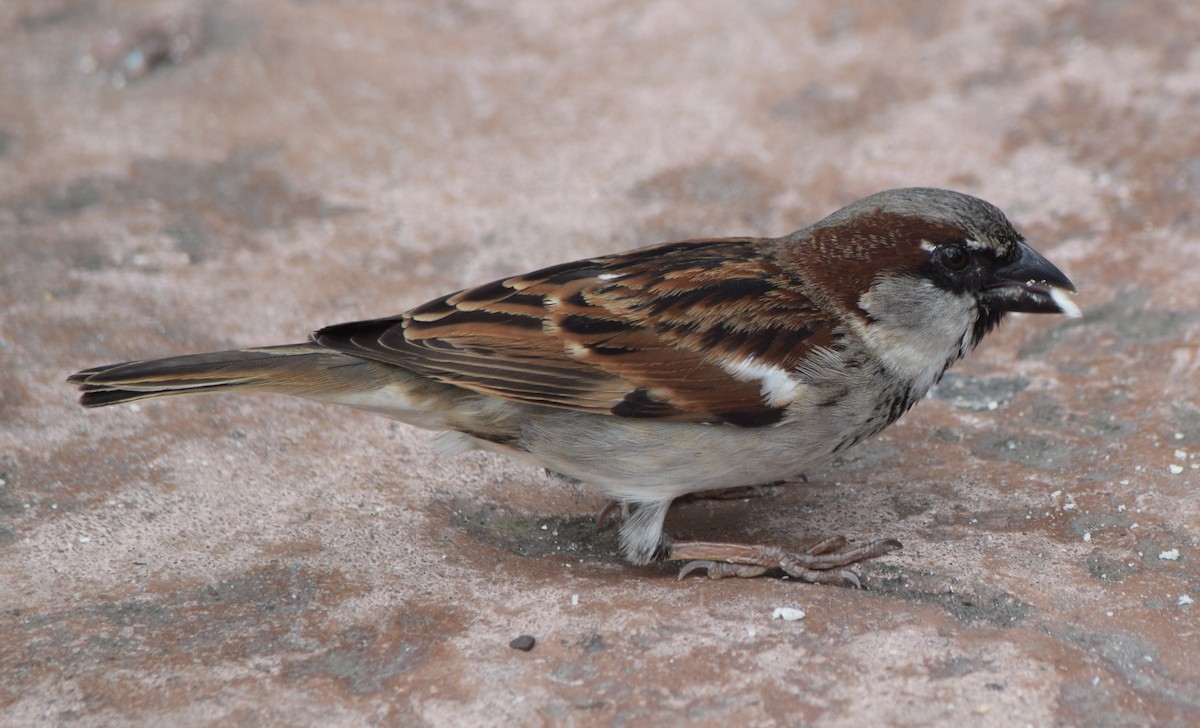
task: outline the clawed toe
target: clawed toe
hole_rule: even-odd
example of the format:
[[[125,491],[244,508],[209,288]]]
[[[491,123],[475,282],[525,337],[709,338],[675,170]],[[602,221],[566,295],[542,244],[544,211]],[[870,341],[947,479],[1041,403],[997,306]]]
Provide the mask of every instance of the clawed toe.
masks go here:
[[[620,502],[615,500],[611,500],[606,502],[605,506],[597,513],[595,520],[595,527],[597,531],[603,530],[608,524],[611,519],[620,522],[624,514],[625,506]],[[620,515],[614,517],[613,513],[620,513]]]
[[[845,547],[849,541],[842,535],[837,535],[826,539],[806,549],[804,553],[811,555],[820,555],[827,554],[838,551]]]
[[[691,572],[703,569],[709,579],[716,580],[728,577],[750,578],[760,576],[766,572],[767,568],[759,565],[735,563],[707,560],[694,560],[685,564],[680,570],[677,579],[682,580]]]
[[[695,560],[685,563],[681,568],[676,579],[682,581],[691,571],[704,570],[712,578],[711,573],[711,569],[718,563],[710,560]]]

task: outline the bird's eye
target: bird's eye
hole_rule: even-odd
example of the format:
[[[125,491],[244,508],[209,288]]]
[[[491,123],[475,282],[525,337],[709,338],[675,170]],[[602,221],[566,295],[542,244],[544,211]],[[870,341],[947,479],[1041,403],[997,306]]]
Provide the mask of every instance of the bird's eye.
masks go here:
[[[949,244],[938,249],[937,256],[938,262],[947,269],[953,271],[961,271],[969,264],[970,257],[967,251],[959,244]]]

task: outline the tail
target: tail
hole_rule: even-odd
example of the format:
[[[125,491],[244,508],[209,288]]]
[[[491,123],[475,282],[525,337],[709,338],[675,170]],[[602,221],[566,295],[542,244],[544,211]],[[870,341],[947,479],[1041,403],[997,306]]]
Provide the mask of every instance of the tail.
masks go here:
[[[360,376],[348,376],[353,370],[361,370],[364,360],[309,343],[218,352],[122,363],[91,368],[72,375],[66,380],[79,386],[82,393],[80,403],[86,407],[98,407],[157,397],[211,392],[218,390],[249,390],[279,392],[301,396],[345,390],[354,386]]]

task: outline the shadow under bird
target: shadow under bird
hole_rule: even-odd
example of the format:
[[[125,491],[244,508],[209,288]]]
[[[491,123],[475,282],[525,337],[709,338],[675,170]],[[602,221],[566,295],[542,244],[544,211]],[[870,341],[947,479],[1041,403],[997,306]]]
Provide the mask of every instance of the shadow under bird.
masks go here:
[[[880,431],[899,418],[1010,312],[1079,314],[1069,278],[1024,242],[1000,210],[979,198],[947,190],[914,188],[886,191],[864,198],[795,233],[779,238],[704,239],[663,244],[554,266],[439,297],[398,316],[333,325],[316,331],[306,343],[180,356],[95,367],[70,376],[87,408],[163,396],[238,390],[281,393],[363,409],[423,428],[443,431],[456,445],[508,454],[592,484],[625,510],[619,533],[624,554],[635,565],[661,560],[686,561],[680,576],[699,568],[713,578],[757,576],[776,569],[808,582],[859,584],[849,565],[901,548],[893,538],[852,546],[840,535],[803,550],[748,544],[673,540],[662,531],[671,501],[692,492],[789,480]]]

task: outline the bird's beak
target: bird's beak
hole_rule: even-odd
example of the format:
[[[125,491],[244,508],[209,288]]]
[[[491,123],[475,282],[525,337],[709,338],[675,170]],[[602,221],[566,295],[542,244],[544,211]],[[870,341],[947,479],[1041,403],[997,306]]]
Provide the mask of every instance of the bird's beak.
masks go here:
[[[1030,247],[1018,242],[1019,256],[1013,261],[994,271],[994,279],[982,292],[983,301],[994,309],[1011,312],[1038,313],[1057,313],[1079,318],[1082,312],[1069,295],[1077,289],[1059,269]]]

